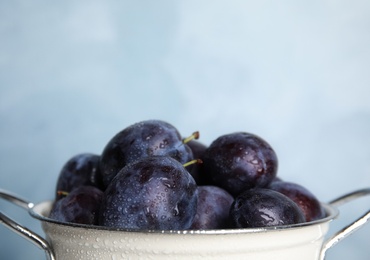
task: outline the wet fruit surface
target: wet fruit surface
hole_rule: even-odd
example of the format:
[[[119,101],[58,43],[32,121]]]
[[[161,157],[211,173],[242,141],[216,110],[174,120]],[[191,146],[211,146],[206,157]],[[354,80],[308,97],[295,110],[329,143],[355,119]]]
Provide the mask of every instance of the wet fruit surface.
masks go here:
[[[125,166],[142,158],[150,156],[169,156],[177,160],[182,163],[185,163],[193,159],[192,151],[188,146],[182,142],[181,136],[175,127],[166,122],[158,120],[147,120],[129,126],[114,136],[108,143],[104,149],[101,156],[101,169],[103,178],[103,182],[106,187],[118,172]]]
[[[62,168],[57,182],[56,197],[50,217],[58,221],[91,224],[118,229],[153,230],[199,230],[280,226],[312,221],[325,217],[325,213],[319,200],[303,186],[285,181],[278,174],[278,158],[270,144],[257,135],[242,131],[218,136],[209,146],[197,140],[201,134],[197,131],[185,139],[174,126],[162,120],[146,120],[128,126],[110,139],[100,155],[86,153],[82,153],[70,158]]]
[[[181,229],[188,229],[192,223],[196,213],[197,203],[198,198],[197,193],[197,187],[194,180],[181,163],[170,157],[147,157],[123,168],[111,182],[104,193],[100,215],[100,225],[111,227],[129,229],[158,229],[162,230]]]
[[[234,198],[227,192],[223,189],[216,186],[198,186],[198,202],[197,211],[194,220],[190,229],[223,229],[228,228],[229,217],[229,213],[230,207],[234,200]]]
[[[103,193],[103,192],[95,187],[91,186],[81,186],[68,193],[64,193],[64,197],[60,199],[54,203],[50,213],[50,218],[63,222],[77,223],[79,224],[98,225],[98,214]]]
[[[312,221],[320,219],[325,217],[325,212],[319,201],[313,193],[312,193],[306,188],[301,185],[290,182],[278,181],[270,184],[269,188],[273,190],[277,191],[285,195],[294,201],[300,208],[304,214],[306,221]]]
[[[284,195],[278,192],[268,189],[260,188],[256,188],[245,191],[236,198],[230,210],[230,216],[231,222],[234,228],[247,228],[264,227],[288,225],[302,223],[306,221],[303,213],[300,209],[294,202]]]
[[[203,157],[204,164],[202,168],[207,183],[222,187],[230,193],[235,196],[239,194],[243,191],[250,188],[267,186],[275,177],[277,173],[278,163],[277,157],[274,151],[267,142],[255,135],[243,132],[235,133],[224,135],[216,139],[207,149]]]
[[[58,195],[58,191],[69,192],[78,187],[86,185],[90,186],[94,186],[100,189],[102,188],[102,183],[100,171],[99,166],[100,156],[95,154],[87,153],[81,153],[70,158],[65,164],[61,170],[58,179],[56,187],[56,200],[61,198],[64,196]]]

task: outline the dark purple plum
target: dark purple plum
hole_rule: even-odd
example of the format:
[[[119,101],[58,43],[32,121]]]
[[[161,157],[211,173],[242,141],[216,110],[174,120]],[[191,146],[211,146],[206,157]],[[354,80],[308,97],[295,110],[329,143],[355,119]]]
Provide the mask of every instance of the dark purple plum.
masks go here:
[[[187,143],[187,145],[191,148],[193,155],[193,157],[196,159],[202,159],[203,155],[207,148],[207,146],[197,140],[192,140]],[[202,164],[194,164],[191,169],[189,169],[190,174],[192,175],[198,185],[202,185],[201,170]]]
[[[98,221],[100,205],[103,193],[101,190],[93,186],[80,186],[71,191],[67,195],[60,199],[54,202],[49,217],[52,219],[63,222],[83,224],[93,225],[97,225]]]
[[[158,120],[147,120],[129,126],[118,133],[110,140],[103,150],[100,163],[103,179],[104,186],[106,187],[118,172],[125,166],[146,157],[153,156],[169,156],[177,160],[181,163],[185,163],[193,159],[192,151],[187,144],[184,144],[180,134],[176,128],[170,124],[166,122]]]
[[[59,174],[56,187],[56,199],[59,199],[63,196],[58,195],[58,191],[69,192],[78,187],[87,185],[90,186],[94,186],[102,190],[102,183],[99,165],[100,156],[94,154],[88,153],[82,153],[74,156],[68,160],[62,168]]]
[[[223,189],[216,186],[198,186],[198,201],[197,212],[195,216],[194,220],[190,229],[223,229],[228,228],[229,215],[230,207],[234,200],[233,196]]]
[[[307,222],[312,221],[320,219],[325,217],[325,212],[321,204],[314,194],[306,188],[301,185],[295,183],[283,181],[277,181],[279,182],[274,182],[269,185],[270,189],[277,191],[285,195],[295,202],[299,206],[303,212]]]
[[[265,141],[261,138],[253,134],[242,132],[237,132],[221,136],[212,142],[205,152],[203,157],[202,174],[204,176],[206,184],[222,187],[235,197],[245,190],[257,187],[265,187],[276,177],[278,165],[278,159],[272,147]]]
[[[199,141],[197,140],[192,140],[188,142],[187,141],[187,145],[191,148],[193,155],[194,158],[200,158],[202,157],[204,153],[207,148],[207,146]]]
[[[191,226],[196,212],[198,196],[197,186],[193,178],[180,162],[168,156],[149,156],[123,167],[105,190],[101,206],[100,217],[100,225],[108,227],[127,229],[150,230],[180,230],[187,229]]]
[[[299,207],[290,199],[286,196],[274,190],[263,188],[253,188],[242,193],[236,198],[231,207],[230,212],[230,221],[233,228],[252,228],[288,225],[302,223],[306,221],[303,213]]]

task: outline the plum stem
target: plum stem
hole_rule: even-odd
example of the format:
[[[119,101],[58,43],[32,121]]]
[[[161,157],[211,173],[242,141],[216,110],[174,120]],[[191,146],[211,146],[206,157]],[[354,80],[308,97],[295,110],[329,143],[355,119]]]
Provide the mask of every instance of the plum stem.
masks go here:
[[[200,159],[196,159],[192,160],[182,165],[185,167],[186,167],[193,164],[199,163],[203,163],[204,162]]]
[[[194,139],[199,139],[200,134],[199,131],[194,132],[192,135],[191,135],[188,137],[183,139],[182,142],[183,143],[185,144],[189,142]]]
[[[65,191],[59,191],[58,189],[57,194],[58,195],[62,196],[66,196],[70,193],[69,192]]]

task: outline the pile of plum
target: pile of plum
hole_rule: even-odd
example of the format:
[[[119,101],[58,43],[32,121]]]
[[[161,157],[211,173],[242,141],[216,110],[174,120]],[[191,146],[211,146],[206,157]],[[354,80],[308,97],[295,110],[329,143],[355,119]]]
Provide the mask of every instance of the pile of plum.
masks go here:
[[[208,146],[198,141],[198,132],[184,138],[174,126],[161,120],[147,120],[129,126],[118,133],[108,142],[100,155],[85,153],[78,154],[69,159],[61,170],[56,187],[56,196],[49,217],[58,221],[109,227],[116,229],[157,230],[219,229],[265,227],[295,224],[317,220],[325,216],[324,210],[318,199],[306,188],[298,184],[281,180],[277,176],[278,160],[274,151],[266,141],[251,133],[237,132],[220,136]]]

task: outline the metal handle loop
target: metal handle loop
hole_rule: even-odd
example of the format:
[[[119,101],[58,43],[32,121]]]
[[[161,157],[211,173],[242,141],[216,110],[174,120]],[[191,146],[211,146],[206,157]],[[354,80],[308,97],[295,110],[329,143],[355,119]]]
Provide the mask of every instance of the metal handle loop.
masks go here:
[[[30,230],[19,224],[15,221],[0,211],[0,223],[8,228],[26,239],[34,244],[38,247],[45,251],[47,260],[54,260],[56,259],[52,250],[48,242],[43,238]],[[28,211],[33,208],[34,204],[11,193],[7,191],[0,189],[0,198],[8,201]]]
[[[321,252],[320,256],[320,260],[325,260],[325,255],[327,250],[335,245],[343,239],[347,237],[353,233],[367,223],[370,219],[370,210],[345,227],[336,233],[334,235],[324,242]],[[335,207],[338,207],[349,202],[362,197],[370,195],[370,188],[366,188],[349,193],[329,202],[329,204]]]

